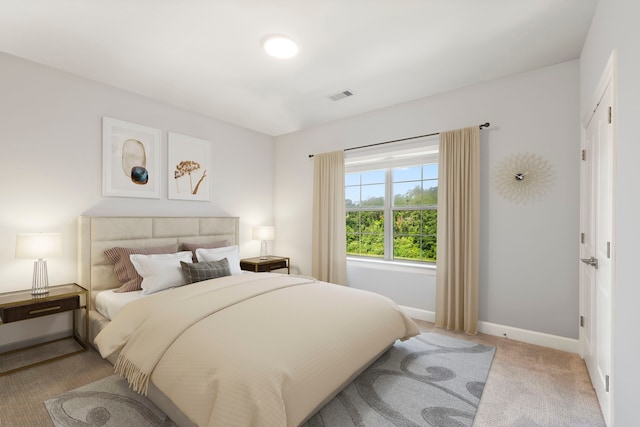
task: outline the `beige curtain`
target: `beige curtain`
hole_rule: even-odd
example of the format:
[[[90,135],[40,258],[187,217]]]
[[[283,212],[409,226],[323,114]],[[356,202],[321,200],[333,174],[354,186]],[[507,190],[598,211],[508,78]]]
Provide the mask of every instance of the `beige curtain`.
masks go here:
[[[312,275],[320,280],[338,284],[346,285],[346,229],[344,183],[344,151],[337,151],[314,156],[313,212],[312,227]]]
[[[440,140],[438,198],[436,299],[436,326],[463,331],[469,334],[477,334],[479,271],[479,126],[440,133]]]

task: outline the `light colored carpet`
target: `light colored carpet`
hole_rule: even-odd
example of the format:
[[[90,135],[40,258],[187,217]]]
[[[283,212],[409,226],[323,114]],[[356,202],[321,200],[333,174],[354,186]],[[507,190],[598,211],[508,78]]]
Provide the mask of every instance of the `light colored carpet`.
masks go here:
[[[26,365],[50,359],[74,352],[82,350],[82,346],[77,341],[72,338],[64,338],[50,343],[46,345],[38,346],[28,350],[15,350],[7,353],[0,357],[0,374],[14,369],[18,369]]]
[[[433,323],[417,321],[422,330],[431,331],[496,347],[496,354],[484,390],[474,423],[474,427],[605,427],[601,411],[584,362],[578,354],[561,351],[494,336],[481,334],[470,336],[460,332],[454,332],[435,327]]]
[[[605,426],[600,410],[583,361],[578,355],[482,334],[471,336],[439,329],[429,322],[417,321],[422,330],[436,332],[482,344],[493,346],[497,349],[474,422],[474,427],[587,426]],[[113,367],[93,350],[0,378],[0,427],[53,426],[43,401],[113,374]]]
[[[95,381],[113,374],[113,366],[101,357],[94,349],[49,363],[41,365],[0,377],[0,427],[47,427],[53,425],[43,402],[48,399],[70,390]]]

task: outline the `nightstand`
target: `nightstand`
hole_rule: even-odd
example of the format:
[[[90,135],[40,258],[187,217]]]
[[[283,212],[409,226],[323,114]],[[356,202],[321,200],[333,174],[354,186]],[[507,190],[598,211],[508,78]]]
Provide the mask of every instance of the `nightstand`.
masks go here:
[[[287,274],[290,274],[290,260],[288,257],[268,256],[266,260],[259,257],[240,259],[240,267],[242,270],[256,272],[269,272],[273,270],[287,268]]]
[[[0,325],[69,311],[73,311],[72,317],[73,321],[73,329],[70,336],[60,339],[53,340],[31,346],[13,350],[0,354],[0,358],[6,355],[49,344],[65,339],[74,338],[82,349],[42,360],[10,370],[0,372],[1,376],[33,366],[52,361],[88,350],[89,345],[88,334],[88,308],[87,304],[88,290],[78,285],[74,283],[49,287],[49,293],[32,296],[31,289],[0,294]],[[78,322],[79,310],[85,310],[84,340],[78,336]]]

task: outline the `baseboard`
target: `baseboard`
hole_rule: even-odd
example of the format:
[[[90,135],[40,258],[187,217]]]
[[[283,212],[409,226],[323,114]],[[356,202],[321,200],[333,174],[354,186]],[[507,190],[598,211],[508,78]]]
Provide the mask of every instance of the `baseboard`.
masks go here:
[[[478,332],[486,334],[505,338],[564,351],[580,354],[580,349],[579,340],[533,331],[482,321],[478,321]],[[416,319],[431,322],[435,322],[435,313],[430,311],[404,306],[399,307],[409,316]]]
[[[404,306],[399,307],[411,318],[425,321],[435,323],[435,313],[430,311]]]

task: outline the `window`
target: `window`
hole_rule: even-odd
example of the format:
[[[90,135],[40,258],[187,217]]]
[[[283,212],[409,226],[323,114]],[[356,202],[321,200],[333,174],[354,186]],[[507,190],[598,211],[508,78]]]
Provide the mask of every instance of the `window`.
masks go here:
[[[431,146],[427,153],[422,146],[422,151],[415,155],[393,153],[380,157],[358,160],[348,159],[346,163],[345,184],[346,226],[347,255],[382,259],[432,263],[436,263],[437,203],[438,178],[437,147]]]

